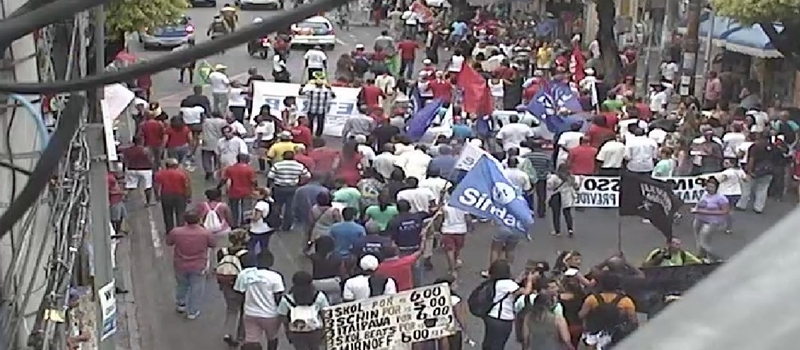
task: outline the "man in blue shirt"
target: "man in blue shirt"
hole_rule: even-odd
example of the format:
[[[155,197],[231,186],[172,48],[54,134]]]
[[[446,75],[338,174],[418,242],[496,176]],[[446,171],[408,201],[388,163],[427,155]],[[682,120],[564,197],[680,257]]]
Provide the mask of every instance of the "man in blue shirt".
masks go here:
[[[390,220],[385,231],[386,235],[392,238],[401,256],[413,254],[418,251],[423,239],[421,236],[422,230],[425,226],[424,221],[432,215],[427,212],[421,212],[411,213],[411,204],[406,200],[398,200],[396,204],[399,214]],[[422,282],[422,265],[418,263],[414,265],[414,272],[415,286]]]
[[[351,249],[358,239],[366,235],[366,231],[364,227],[354,221],[356,217],[357,211],[355,208],[347,207],[342,210],[342,215],[343,221],[332,225],[330,229],[330,236],[334,239],[335,251],[343,258],[348,258],[350,255]]]
[[[467,33],[468,29],[468,25],[463,21],[457,20],[451,26],[452,31],[451,36],[451,42],[455,43],[460,41],[464,38]]]
[[[352,247],[352,255],[356,257],[356,259],[360,260],[360,258],[366,255],[372,255],[383,261],[382,253],[385,248],[392,245],[392,240],[388,237],[380,235],[381,229],[379,225],[372,221],[368,221],[365,225],[367,235],[356,240]]]
[[[432,158],[428,166],[427,172],[429,173],[434,172],[441,175],[446,178],[449,178],[450,173],[453,171],[457,161],[457,157],[452,154],[452,148],[448,145],[445,144],[438,147],[438,155]]]

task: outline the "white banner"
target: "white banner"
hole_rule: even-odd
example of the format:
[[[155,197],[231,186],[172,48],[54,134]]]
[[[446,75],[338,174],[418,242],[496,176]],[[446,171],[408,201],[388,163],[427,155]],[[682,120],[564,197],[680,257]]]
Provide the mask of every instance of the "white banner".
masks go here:
[[[356,88],[336,87],[331,87],[336,97],[329,105],[328,113],[326,114],[324,134],[328,136],[341,137],[343,127],[346,120],[350,117],[358,114],[358,96],[360,89]],[[301,87],[301,84],[289,83],[282,83],[259,81],[253,81],[253,97],[251,114],[251,118],[258,114],[262,105],[269,105],[271,113],[279,117],[284,98],[291,96],[298,97]],[[307,108],[307,100],[303,97],[299,97],[297,103],[302,115],[304,115]]]
[[[328,307],[323,310],[324,332],[324,339],[327,350],[349,350],[353,349],[392,350],[410,349],[413,343],[445,337],[454,334],[458,329],[452,307],[449,286],[444,284],[422,287],[392,295],[386,295]]]
[[[486,155],[491,160],[498,164],[499,168],[503,170],[504,166],[500,162],[486,151],[475,145],[474,141],[470,140],[469,142],[465,143],[454,167],[455,169],[468,171],[472,169],[480,158],[481,156]]]
[[[576,207],[597,207],[614,208],[618,207],[619,197],[620,177],[585,176],[579,176],[577,177],[581,184],[577,194]],[[705,192],[705,181],[710,177],[719,175],[721,173],[714,173],[695,176],[675,177],[662,178],[660,179],[672,184],[676,195],[685,203],[693,204],[698,202]]]

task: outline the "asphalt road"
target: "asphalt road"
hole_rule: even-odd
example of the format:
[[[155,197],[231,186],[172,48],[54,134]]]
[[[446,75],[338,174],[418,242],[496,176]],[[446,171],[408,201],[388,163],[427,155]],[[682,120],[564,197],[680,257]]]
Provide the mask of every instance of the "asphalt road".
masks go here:
[[[144,208],[141,196],[132,194],[128,204],[131,233],[125,243],[128,256],[121,257],[122,265],[130,265],[133,295],[121,298],[135,304],[136,331],[130,335],[141,349],[195,350],[200,349],[224,349],[222,325],[224,320],[224,302],[214,280],[208,280],[201,317],[191,322],[174,311],[174,279],[172,271],[171,249],[164,244],[164,231],[159,207]],[[533,241],[523,243],[518,247],[514,273],[519,273],[527,259],[544,259],[552,262],[560,250],[574,249],[581,252],[587,265],[600,261],[617,251],[619,236],[624,254],[638,264],[649,250],[663,242],[661,235],[649,225],[632,218],[618,219],[614,210],[589,209],[575,213],[576,223],[574,239],[550,236],[551,226],[549,219],[537,219],[532,233]],[[763,215],[736,212],[735,234],[716,237],[713,243],[724,256],[732,255],[769,228],[795,206],[795,202],[770,203]],[[493,228],[490,224],[481,224],[477,230],[469,234],[463,256],[464,266],[457,282],[457,292],[464,297],[481,281],[480,271],[487,267],[488,250]],[[309,269],[307,261],[299,254],[304,241],[299,233],[280,233],[272,240],[276,259],[276,269],[282,273],[288,286],[292,274],[299,269]],[[170,111],[192,88],[178,83],[176,71],[167,71],[153,77],[155,97]],[[257,66],[266,76],[269,72],[269,62],[248,56],[243,46],[208,59],[212,62],[228,65],[232,76],[246,72],[249,67]],[[340,41],[333,52],[328,53],[332,59],[342,53],[351,50],[358,43],[370,44],[381,29],[355,27],[349,32],[337,31],[337,37]],[[190,9],[189,14],[197,27],[203,29],[216,11],[211,8]],[[675,234],[683,239],[687,247],[692,247],[694,243],[689,220],[684,218],[677,225]],[[446,273],[446,265],[443,256],[437,254],[434,258],[435,269],[424,277],[430,282]],[[479,319],[471,318],[467,325],[469,336],[479,342],[482,337],[482,329]],[[193,177],[196,199],[200,200],[204,189],[213,185],[204,181],[198,171]],[[257,16],[268,18],[272,12],[245,12],[241,14],[241,23],[247,23]],[[288,64],[294,77],[298,77],[303,65],[296,54]],[[132,47],[140,58],[156,57],[165,53],[156,51],[143,52],[134,41]],[[280,349],[292,349],[285,340],[280,343]],[[518,348],[510,343],[508,349]],[[197,40],[206,40],[202,34]]]

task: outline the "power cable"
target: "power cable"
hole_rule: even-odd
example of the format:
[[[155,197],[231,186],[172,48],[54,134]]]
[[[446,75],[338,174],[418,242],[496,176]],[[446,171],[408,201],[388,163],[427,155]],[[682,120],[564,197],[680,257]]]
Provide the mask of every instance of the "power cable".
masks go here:
[[[107,72],[76,80],[41,83],[12,83],[0,82],[0,92],[13,92],[23,94],[54,94],[66,92],[87,90],[113,83],[125,81],[138,77],[177,67],[186,62],[194,61],[209,56],[245,43],[251,40],[288,27],[293,24],[340,5],[347,3],[347,0],[321,0],[310,4],[304,5],[272,18],[267,21],[245,27],[219,39],[198,44],[192,48],[180,51],[112,72]],[[85,0],[84,1],[95,2],[100,0]],[[2,26],[0,26],[0,33],[2,33]]]
[[[42,154],[26,184],[18,196],[12,201],[4,214],[0,218],[0,237],[6,235],[13,227],[19,219],[23,217],[28,210],[38,199],[41,192],[49,183],[52,175],[58,166],[61,158],[70,147],[73,136],[79,127],[86,100],[84,96],[76,94],[71,94],[68,102],[60,118],[56,129]]]

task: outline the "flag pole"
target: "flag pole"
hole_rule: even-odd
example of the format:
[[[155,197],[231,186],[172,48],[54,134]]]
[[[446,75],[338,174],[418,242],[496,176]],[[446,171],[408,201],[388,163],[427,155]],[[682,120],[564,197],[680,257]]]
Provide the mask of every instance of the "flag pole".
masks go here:
[[[618,212],[617,219],[617,250],[618,252],[622,252],[622,217]]]

